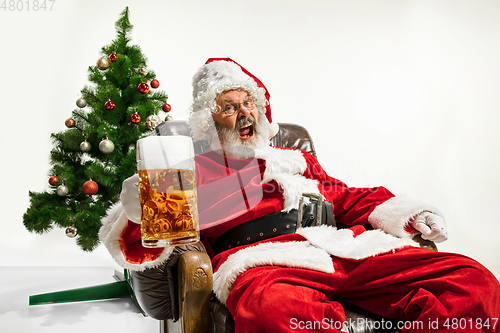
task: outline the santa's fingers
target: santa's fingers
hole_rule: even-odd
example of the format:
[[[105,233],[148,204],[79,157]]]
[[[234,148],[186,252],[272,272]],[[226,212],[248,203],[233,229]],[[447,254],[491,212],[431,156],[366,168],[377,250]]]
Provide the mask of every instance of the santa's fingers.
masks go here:
[[[413,228],[414,228],[418,231],[424,236],[430,236],[432,232],[431,228],[425,223],[425,219],[423,217],[419,216],[411,223],[411,224]],[[422,237],[425,239],[427,238]]]
[[[446,241],[448,237],[446,229],[444,220],[439,216],[429,212],[423,212],[416,217],[410,223],[414,228],[422,233],[422,238],[428,240],[436,242],[441,242]]]

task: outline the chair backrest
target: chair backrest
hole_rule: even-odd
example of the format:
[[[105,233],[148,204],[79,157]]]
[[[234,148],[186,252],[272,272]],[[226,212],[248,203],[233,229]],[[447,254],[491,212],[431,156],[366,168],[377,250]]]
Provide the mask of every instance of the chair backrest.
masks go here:
[[[303,150],[311,154],[316,157],[316,153],[311,136],[310,136],[308,131],[301,125],[285,123],[279,123],[279,131],[276,136],[271,139],[271,145],[278,147],[294,148]],[[186,120],[170,120],[162,123],[156,127],[156,133],[161,136],[172,135],[177,135],[192,136],[190,126]],[[210,146],[209,142],[204,140],[202,140],[193,142],[196,154],[201,153]]]

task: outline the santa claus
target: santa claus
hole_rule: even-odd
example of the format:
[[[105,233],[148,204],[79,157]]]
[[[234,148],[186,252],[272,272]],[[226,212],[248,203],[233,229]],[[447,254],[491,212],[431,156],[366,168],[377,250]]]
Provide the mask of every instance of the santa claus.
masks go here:
[[[369,188],[353,188],[328,175],[313,156],[303,151],[269,146],[269,140],[278,130],[272,122],[268,91],[258,79],[231,59],[209,59],[193,78],[193,105],[189,119],[194,139],[210,140],[211,148],[195,157],[198,192],[201,238],[211,258],[214,269],[214,294],[227,306],[234,318],[237,332],[289,332],[306,331],[314,326],[314,331],[339,331],[346,325],[343,307],[333,299],[348,302],[381,316],[400,320],[406,324],[401,331],[448,331],[456,320],[466,323],[465,331],[500,332],[500,324],[494,325],[500,313],[500,284],[488,270],[472,259],[456,254],[432,252],[421,248],[411,238],[418,233],[426,240],[441,242],[448,238],[442,215],[437,208],[403,195],[396,196],[383,187]],[[101,228],[100,237],[118,263],[131,270],[150,269],[168,260],[174,248],[148,249],[141,246],[139,229],[140,211],[137,189],[137,175],[124,181],[121,202],[110,208]],[[349,228],[335,228],[335,221]]]

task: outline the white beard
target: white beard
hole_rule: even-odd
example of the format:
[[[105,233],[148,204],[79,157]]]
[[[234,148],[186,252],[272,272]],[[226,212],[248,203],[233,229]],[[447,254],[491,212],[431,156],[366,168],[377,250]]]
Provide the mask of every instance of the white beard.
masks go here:
[[[270,124],[265,120],[265,116],[259,113],[259,119],[256,124],[254,121],[254,138],[249,141],[240,139],[238,131],[222,126],[217,127],[217,135],[214,135],[211,146],[212,150],[223,150],[225,155],[232,158],[241,159],[255,158],[255,149],[260,149],[268,147],[270,143],[268,136]],[[236,126],[237,129],[240,126]]]

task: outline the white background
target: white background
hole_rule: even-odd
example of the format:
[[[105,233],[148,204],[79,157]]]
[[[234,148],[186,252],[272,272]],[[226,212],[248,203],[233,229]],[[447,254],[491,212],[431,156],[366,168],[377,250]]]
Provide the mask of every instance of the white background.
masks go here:
[[[209,57],[231,57],[261,79],[270,91],[274,121],[303,124],[314,138],[320,162],[329,174],[352,186],[367,187],[382,185],[397,194],[404,193],[438,206],[446,217],[450,239],[438,248],[474,257],[500,277],[499,240],[500,137],[497,131],[500,123],[500,2],[479,0],[397,1],[272,0],[244,1],[198,1],[192,0],[144,1],[83,1],[57,0],[50,11],[16,10],[0,10],[0,65],[0,107],[3,126],[0,135],[2,189],[1,193],[0,266],[116,266],[103,246],[91,253],[84,253],[59,228],[45,235],[32,234],[23,229],[22,216],[29,205],[28,192],[48,190],[50,134],[64,130],[64,120],[70,116],[81,89],[88,84],[86,69],[100,57],[100,49],[116,38],[114,24],[127,4],[133,26],[132,43],[141,47],[169,99],[174,119],[186,119],[191,97],[191,77]]]

